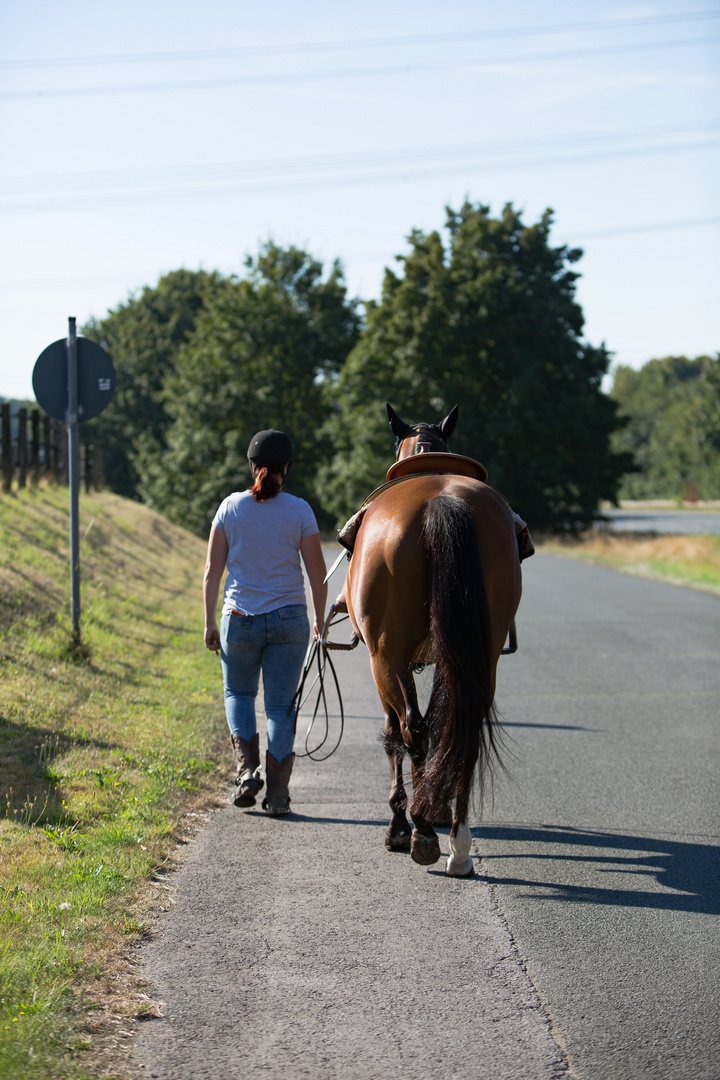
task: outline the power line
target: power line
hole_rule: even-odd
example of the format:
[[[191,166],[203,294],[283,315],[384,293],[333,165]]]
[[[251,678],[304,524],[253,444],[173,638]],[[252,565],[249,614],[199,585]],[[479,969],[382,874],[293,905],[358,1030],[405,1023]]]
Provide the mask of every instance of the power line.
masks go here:
[[[715,44],[720,42],[720,37],[706,37],[670,40],[593,48],[522,54],[517,56],[495,58],[491,61],[465,60],[437,62],[406,63],[358,68],[343,68],[334,70],[219,77],[205,80],[181,80],[166,82],[67,87],[0,92],[0,100],[40,100],[48,98],[93,97],[125,93],[144,93],[216,89],[244,86],[281,85],[394,75],[409,75],[471,67],[476,71],[496,69],[503,66],[578,59]]]
[[[105,275],[32,279],[0,281],[0,294],[18,294],[43,291],[58,292],[94,285],[122,284],[128,281],[131,271],[124,273],[116,273]],[[705,227],[720,224],[720,217],[708,217],[706,218],[617,228],[592,232],[582,231],[580,240],[567,241],[575,246],[583,245],[587,239],[595,239],[640,233],[652,233],[698,227]],[[345,256],[340,260],[343,265],[380,261],[392,262],[397,257],[384,251],[370,254],[366,253],[355,256]],[[146,281],[163,276],[161,272],[156,270],[134,275]],[[136,286],[132,291],[144,286]]]
[[[720,224],[720,216],[697,219],[617,228],[583,233],[584,239],[594,239],[609,238],[626,235],[684,229],[689,228],[710,226]]]
[[[42,176],[17,176],[0,179],[0,197],[18,192],[24,195],[46,188],[54,194],[101,188],[151,186],[182,183],[216,185],[221,180],[242,180],[260,176],[264,178],[278,174],[284,178],[291,172],[337,171],[343,168],[364,168],[372,165],[397,166],[437,159],[443,161],[539,151],[593,149],[601,145],[610,150],[631,140],[637,146],[639,140],[716,132],[720,127],[720,119],[584,132],[574,132],[469,144],[398,148],[347,153],[323,154],[298,158],[280,158],[227,162],[209,162],[198,165],[170,165],[98,172],[58,173]]]
[[[32,212],[54,210],[92,209],[99,206],[176,201],[204,202],[236,196],[326,189],[339,190],[344,188],[420,182],[441,175],[463,175],[468,182],[477,185],[486,171],[521,169],[602,162],[625,157],[642,157],[720,147],[720,139],[717,135],[709,138],[669,145],[633,146],[608,151],[592,150],[578,154],[567,152],[556,155],[515,157],[506,159],[466,162],[461,174],[457,165],[444,160],[424,164],[403,162],[366,172],[355,171],[321,175],[291,176],[278,172],[275,176],[230,182],[214,186],[154,189],[149,191],[119,191],[112,193],[70,193],[62,198],[42,201],[17,198],[0,200],[0,212]],[[468,176],[470,169],[476,175]]]
[[[432,45],[472,41],[535,36],[557,33],[579,32],[657,26],[720,18],[720,9],[706,11],[673,13],[669,15],[563,23],[526,27],[515,27],[476,31],[461,31],[437,34],[407,35],[395,37],[348,39],[328,41],[218,48],[68,57],[62,56],[0,61],[0,70],[52,67],[72,67],[98,65],[229,59],[245,57],[317,52],[331,52],[361,49]]]

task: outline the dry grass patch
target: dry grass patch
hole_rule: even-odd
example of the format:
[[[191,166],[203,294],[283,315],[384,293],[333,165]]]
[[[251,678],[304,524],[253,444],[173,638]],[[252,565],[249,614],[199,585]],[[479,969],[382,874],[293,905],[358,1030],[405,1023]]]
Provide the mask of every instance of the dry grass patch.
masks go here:
[[[586,534],[578,539],[554,539],[541,544],[541,550],[580,558],[621,571],[659,579],[720,594],[720,537],[709,535],[680,536],[674,535],[663,536],[614,533],[607,530]]]
[[[161,873],[179,857],[178,843],[188,839],[222,792],[225,778],[218,767],[224,736],[221,683],[216,659],[202,647],[201,579],[205,544],[141,506],[106,493],[81,498],[82,633],[88,656],[81,660],[70,646],[67,490],[46,489],[0,498],[0,990],[0,1075],[18,1079],[128,1075],[126,1046],[138,1018],[158,1011],[149,989],[138,981],[133,959],[137,946],[172,897]]]

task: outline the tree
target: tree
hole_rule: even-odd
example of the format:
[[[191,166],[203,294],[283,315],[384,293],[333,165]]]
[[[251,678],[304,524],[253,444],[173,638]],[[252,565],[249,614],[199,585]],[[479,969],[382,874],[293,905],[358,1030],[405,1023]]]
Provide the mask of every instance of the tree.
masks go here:
[[[106,478],[111,488],[121,494],[133,498],[138,498],[138,475],[134,460],[140,440],[149,432],[158,448],[164,447],[164,433],[169,421],[163,398],[163,382],[173,370],[178,350],[190,335],[206,295],[220,284],[219,274],[181,269],[162,276],[155,287],[145,286],[139,295],[131,297],[102,319],[91,319],[82,329],[83,335],[102,345],[109,353],[116,369],[117,383],[113,400],[101,416],[86,425],[84,433],[103,442]]]
[[[622,365],[615,370],[611,396],[618,406],[624,425],[614,436],[614,444],[617,450],[629,453],[635,461],[635,471],[624,478],[621,493],[625,498],[672,498],[686,496],[711,499],[720,497],[720,359],[703,356],[695,358],[669,356],[649,361],[638,371]]]
[[[390,401],[407,422],[438,419],[458,402],[461,416],[450,448],[481,460],[488,466],[490,480],[535,527],[577,531],[593,520],[600,499],[614,500],[620,478],[630,459],[610,450],[609,440],[616,423],[616,405],[600,391],[610,354],[581,340],[583,314],[574,297],[577,274],[570,269],[582,252],[548,245],[552,214],[548,210],[535,225],[525,226],[511,204],[494,220],[486,206],[465,203],[459,211],[447,210],[447,247],[438,233],[411,232],[409,255],[399,258],[404,274],[386,271],[381,302],[368,308],[367,330],[343,368],[334,394],[335,413],[327,426],[337,452],[318,480],[329,508],[340,519],[356,508],[363,496],[383,479],[392,445],[385,421],[384,402]]]
[[[296,247],[284,249],[267,242],[256,259],[247,259],[248,274],[244,279],[226,278],[207,297],[189,341],[177,354],[174,369],[165,380],[164,405],[171,422],[166,431],[166,448],[163,452],[154,438],[145,436],[136,460],[140,478],[139,488],[144,500],[177,522],[202,534],[207,532],[212,514],[222,498],[248,481],[246,449],[255,431],[273,426],[287,431],[295,445],[296,459],[288,478],[287,489],[316,503],[312,479],[318,464],[331,449],[321,430],[326,416],[328,391],[360,332],[356,302],[347,299],[341,266],[336,261],[325,281],[321,264]]]

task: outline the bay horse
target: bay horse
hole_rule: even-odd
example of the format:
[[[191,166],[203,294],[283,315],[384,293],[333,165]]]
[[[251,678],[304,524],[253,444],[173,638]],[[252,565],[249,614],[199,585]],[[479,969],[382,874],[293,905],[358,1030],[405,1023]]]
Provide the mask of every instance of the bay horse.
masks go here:
[[[390,468],[413,473],[379,490],[364,511],[347,574],[345,597],[354,631],[369,649],[372,672],[386,719],[383,740],[391,771],[390,807],[393,813],[384,842],[393,850],[409,850],[414,861],[426,866],[439,860],[441,852],[433,824],[449,824],[450,806],[454,802],[450,835],[451,856],[445,872],[451,876],[472,876],[471,835],[466,821],[475,774],[480,782],[498,754],[494,702],[497,664],[521,597],[521,577],[515,527],[509,506],[501,495],[485,483],[486,471],[478,462],[474,476],[454,473],[455,463],[472,461],[449,453],[447,442],[457,423],[457,406],[438,424],[407,424],[387,405],[388,418],[396,438],[396,465]],[[428,662],[434,665],[432,692],[424,717],[418,705],[413,669]],[[413,794],[409,809],[413,830],[406,819],[408,800],[403,777],[403,759],[407,753],[412,762]]]

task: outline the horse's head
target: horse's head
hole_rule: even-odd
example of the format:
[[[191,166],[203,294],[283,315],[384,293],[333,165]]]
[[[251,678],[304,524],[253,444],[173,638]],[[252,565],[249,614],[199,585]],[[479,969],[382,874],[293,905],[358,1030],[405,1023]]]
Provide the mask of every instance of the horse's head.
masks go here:
[[[448,452],[447,441],[455,428],[458,416],[458,405],[454,406],[446,417],[438,424],[421,423],[414,425],[408,425],[397,415],[390,405],[386,404],[387,414],[392,430],[396,437],[396,461],[421,453],[434,452]]]

